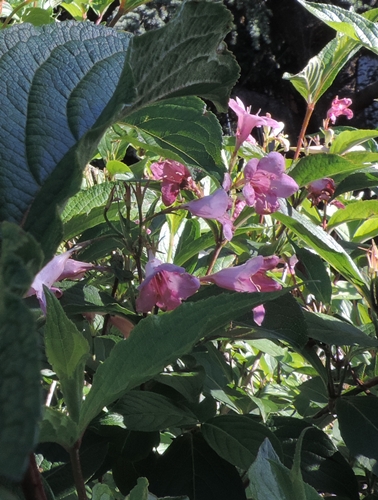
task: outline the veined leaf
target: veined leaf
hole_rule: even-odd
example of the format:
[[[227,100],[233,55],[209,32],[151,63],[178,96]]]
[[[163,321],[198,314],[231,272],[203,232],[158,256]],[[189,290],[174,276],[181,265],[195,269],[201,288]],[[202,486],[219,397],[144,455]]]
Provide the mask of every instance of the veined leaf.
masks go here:
[[[354,12],[343,9],[339,7],[327,4],[316,4],[302,0],[298,0],[299,3],[319,19],[337,31],[342,33],[374,52],[378,54],[378,27],[373,21],[365,17]]]
[[[66,404],[71,418],[74,422],[78,421],[81,404],[84,379],[84,369],[86,360],[89,355],[89,344],[82,334],[78,331],[75,325],[68,318],[59,302],[51,292],[45,287],[45,293],[47,306],[47,310],[45,330],[45,344],[47,357],[59,379]]]
[[[329,235],[319,227],[314,224],[306,217],[282,201],[281,202],[281,207],[279,211],[272,214],[273,217],[279,220],[292,231],[321,257],[325,260],[357,288],[363,296],[369,300],[369,292],[365,282],[358,268],[342,247]]]
[[[336,197],[346,192],[368,188],[378,186],[378,171],[374,167],[370,167],[360,171],[356,172],[349,175],[343,179],[337,187],[335,193],[335,197]]]
[[[369,218],[378,216],[378,200],[360,200],[353,203],[348,204],[345,209],[339,210],[333,214],[329,220],[327,227],[329,230],[336,226],[349,221],[356,220],[365,220]]]
[[[283,78],[290,81],[296,89],[304,98],[308,104],[316,104],[319,99],[330,86],[342,68],[353,56],[361,47],[359,43],[345,36],[341,37],[337,37],[332,40],[323,48],[319,54],[309,60],[307,65],[300,73],[293,75],[289,73],[284,73]]]
[[[220,154],[222,143],[222,134],[220,125],[214,114],[206,110],[205,103],[196,97],[181,97],[183,98],[170,99],[150,105],[137,112],[127,116],[127,124],[133,126],[145,148],[165,157],[182,162],[186,165],[217,176],[222,181],[225,170]]]
[[[355,146],[363,143],[370,139],[376,138],[378,135],[378,130],[345,130],[338,135],[334,140],[330,148],[330,154],[342,154],[350,149]]]
[[[302,187],[315,180],[327,177],[331,177],[336,174],[344,172],[352,172],[361,169],[362,164],[356,164],[338,155],[320,153],[320,154],[306,156],[300,159],[289,172],[290,176],[293,177],[300,187]]]
[[[312,58],[304,69],[299,73],[295,75],[288,73],[283,74],[283,78],[291,81],[296,90],[302,95],[308,104],[315,104],[333,82],[335,78],[342,68],[356,53],[361,47],[360,43],[345,35],[341,35],[332,40],[323,48],[319,54]],[[378,18],[378,9],[374,9],[363,14],[363,18],[375,22]],[[304,2],[301,2],[305,7]]]
[[[93,385],[82,406],[80,422],[80,429],[83,431],[91,420],[106,406],[136,386],[150,379],[156,375],[167,365],[175,361],[178,357],[191,351],[192,347],[203,337],[210,335],[232,320],[246,313],[260,303],[275,299],[286,291],[279,292],[246,294],[237,293],[217,295],[206,300],[190,303],[185,303],[173,311],[162,315],[151,315],[141,321],[136,325],[127,341],[121,342],[115,345],[106,361],[98,368],[93,380]],[[146,352],[146,344],[149,348]]]
[[[36,443],[38,422],[41,416],[40,398],[41,393],[39,349],[34,317],[21,298],[30,286],[34,275],[39,269],[42,259],[42,255],[39,246],[32,236],[25,233],[14,224],[3,222],[0,227],[1,239],[0,270],[0,433],[0,476],[18,482],[22,480],[32,450]]]
[[[0,125],[8,132],[0,135],[2,155],[0,166],[0,196],[2,200],[0,218],[20,223],[38,239],[43,242],[46,260],[51,257],[63,234],[56,209],[79,190],[82,169],[93,155],[98,142],[109,125],[120,120],[126,121],[128,115],[155,101],[178,96],[199,95],[214,101],[219,108],[226,111],[229,92],[237,78],[238,68],[235,60],[220,42],[231,27],[231,15],[222,4],[190,0],[183,4],[176,18],[163,28],[131,39],[128,34],[87,23],[57,23],[39,28],[28,25],[16,25],[0,33]]]

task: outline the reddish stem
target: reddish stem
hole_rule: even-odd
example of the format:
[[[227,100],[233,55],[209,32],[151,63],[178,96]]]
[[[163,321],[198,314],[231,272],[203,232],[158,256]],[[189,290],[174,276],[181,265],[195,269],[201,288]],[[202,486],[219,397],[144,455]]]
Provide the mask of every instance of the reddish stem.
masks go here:
[[[29,463],[28,467],[21,484],[23,493],[26,500],[47,500],[47,498],[43,486],[40,473],[35,458],[34,453],[31,453],[29,457]]]
[[[298,159],[302,145],[303,145],[305,135],[310,119],[314,110],[315,104],[313,103],[308,103],[307,106],[306,113],[303,121],[301,130],[299,136],[296,149],[295,154],[293,159],[296,160]]]

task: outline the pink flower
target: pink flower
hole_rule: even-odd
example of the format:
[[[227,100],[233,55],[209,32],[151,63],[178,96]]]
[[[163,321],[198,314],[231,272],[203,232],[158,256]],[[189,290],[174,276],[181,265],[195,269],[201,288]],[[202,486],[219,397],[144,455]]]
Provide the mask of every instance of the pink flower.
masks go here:
[[[72,249],[54,257],[51,261],[47,263],[35,277],[31,286],[25,297],[36,295],[42,310],[46,315],[46,300],[43,288],[45,286],[55,293],[56,297],[61,297],[62,293],[60,289],[52,286],[56,281],[60,281],[64,279],[80,279],[86,271],[97,268],[95,265],[70,259],[71,255],[78,249]]]
[[[234,229],[228,210],[232,204],[232,201],[224,189],[220,188],[212,194],[196,200],[183,204],[182,207],[187,209],[194,215],[207,219],[212,219],[216,220],[222,224],[225,238],[229,241],[232,239]]]
[[[239,266],[223,269],[217,273],[200,278],[200,282],[211,282],[222,288],[233,290],[239,292],[263,292],[276,291],[282,289],[281,285],[270,278],[266,276],[265,272],[276,267],[280,259],[276,256],[266,257],[259,256],[250,259],[244,264]],[[254,321],[261,326],[265,313],[264,305],[260,305],[253,309]]]
[[[353,111],[347,108],[352,104],[352,100],[349,98],[338,99],[338,95],[332,102],[332,107],[328,110],[327,114],[327,118],[334,124],[338,116],[345,115],[350,120],[353,116]]]
[[[191,174],[187,167],[176,161],[172,160],[165,160],[151,164],[151,170],[154,176],[154,179],[163,181],[161,189],[163,202],[167,207],[174,203],[181,189],[185,189],[189,184],[189,178],[191,181]]]
[[[285,169],[285,165],[283,156],[276,152],[270,152],[267,156],[260,159],[252,159],[245,165],[244,172],[245,184],[243,190],[243,194],[248,206],[255,206],[255,209],[258,214],[268,214],[277,211],[279,207],[278,198],[292,196],[299,188],[297,184],[291,177],[284,173]]]
[[[267,116],[262,116],[250,114],[250,106],[246,108],[243,103],[240,99],[236,97],[236,100],[232,99],[229,100],[229,106],[236,114],[238,118],[238,122],[236,136],[236,150],[238,150],[243,142],[248,139],[251,132],[253,128],[263,126],[268,126],[274,128],[280,128],[280,123],[273,119]]]
[[[312,201],[312,205],[318,205],[322,201],[328,202],[333,195],[335,191],[335,184],[332,178],[324,178],[313,181],[307,187],[309,193],[308,198]]]
[[[150,312],[155,305],[164,310],[172,310],[179,306],[183,300],[194,294],[200,286],[200,280],[186,272],[184,268],[168,263],[164,264],[159,260],[150,256],[150,259],[146,266],[146,278],[138,288],[139,295],[136,301],[136,307],[137,311],[145,313]]]

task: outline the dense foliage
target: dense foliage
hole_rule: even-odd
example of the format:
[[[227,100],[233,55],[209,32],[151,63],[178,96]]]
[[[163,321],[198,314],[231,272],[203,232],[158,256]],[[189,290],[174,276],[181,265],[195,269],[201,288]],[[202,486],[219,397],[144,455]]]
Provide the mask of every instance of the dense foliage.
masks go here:
[[[306,111],[296,145],[290,143],[283,124],[269,114],[255,114],[240,98],[229,99],[240,69],[223,41],[232,28],[232,15],[221,2],[189,0],[180,5],[175,18],[159,29],[134,36],[99,24],[110,4],[60,3],[77,21],[56,22],[55,5],[19,3],[4,21],[0,37],[0,220],[0,498],[41,500],[67,498],[119,499],[268,500],[332,498],[357,500],[378,498],[378,383],[376,354],[378,331],[378,210],[377,131],[336,125],[340,117],[353,118],[353,102],[348,95],[333,96],[318,134],[306,134],[312,113],[341,70],[361,48],[378,53],[378,8],[361,14],[335,6],[298,0],[298,4],[338,33],[299,73],[283,75],[305,102]],[[209,106],[232,117],[237,126],[226,135]],[[119,11],[131,10],[144,2],[124,0]],[[96,13],[98,23],[83,22],[91,9]]]

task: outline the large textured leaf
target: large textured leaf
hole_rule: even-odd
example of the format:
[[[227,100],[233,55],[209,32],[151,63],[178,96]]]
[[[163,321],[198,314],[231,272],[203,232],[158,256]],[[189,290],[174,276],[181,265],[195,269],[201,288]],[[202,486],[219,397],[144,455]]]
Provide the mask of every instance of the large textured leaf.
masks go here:
[[[35,444],[37,433],[37,424],[40,417],[40,373],[39,354],[35,323],[33,316],[20,298],[27,290],[42,260],[42,254],[35,240],[15,225],[4,222],[1,226],[0,286],[0,463],[0,476],[15,481],[20,481],[25,471],[29,456]]]
[[[336,6],[325,4],[317,4],[301,0],[297,1],[306,8],[310,12],[334,29],[346,35],[372,51],[378,54],[378,28],[375,23],[354,12],[346,10]]]
[[[319,227],[313,224],[309,219],[292,208],[281,202],[281,206],[280,211],[273,214],[273,216],[284,224],[290,229],[311,248],[315,251],[349,281],[350,281],[360,290],[364,297],[369,298],[369,293],[366,284],[360,272],[357,267],[345,251],[335,240]]]
[[[173,362],[180,356],[189,352],[197,341],[206,335],[210,335],[232,320],[246,313],[259,304],[266,301],[272,300],[286,291],[272,293],[240,294],[224,294],[194,303],[185,303],[173,311],[162,315],[152,315],[139,322],[126,342],[120,342],[115,346],[106,360],[98,369],[94,377],[92,388],[83,404],[80,421],[80,426],[83,431],[88,424],[100,411],[102,407],[109,404],[134,387],[150,379],[156,375],[167,365]]]
[[[57,207],[76,192],[80,186],[81,170],[93,154],[97,143],[108,126],[116,120],[125,119],[130,112],[164,98],[197,94],[215,101],[221,109],[226,109],[228,94],[237,77],[237,64],[220,43],[230,26],[230,14],[222,5],[209,2],[189,1],[183,5],[174,21],[161,29],[130,40],[130,35],[87,23],[60,23],[38,28],[27,25],[19,25],[3,31],[0,36],[0,126],[5,130],[0,136],[1,157],[0,162],[0,195],[2,200],[0,218],[20,223],[44,243],[44,248],[50,256],[61,238],[61,228],[57,216]]]
[[[45,340],[46,352],[48,359],[59,379],[61,387],[70,416],[74,422],[78,421],[81,404],[84,379],[84,371],[85,363],[89,355],[89,345],[87,341],[84,337],[77,329],[73,322],[69,320],[59,302],[49,290],[45,287],[45,291],[47,306],[47,312],[45,330]]]
[[[260,447],[264,440],[268,437],[278,456],[282,457],[282,450],[279,442],[268,427],[249,418],[243,415],[220,415],[209,420],[202,425],[202,432],[205,439],[210,446],[223,458],[241,469],[248,470],[251,465],[256,458]]]
[[[220,125],[214,114],[207,111],[204,102],[195,97],[183,97],[159,102],[146,107],[139,111],[128,116],[127,123],[133,127],[142,148],[155,152],[161,156],[179,161],[190,167],[214,174],[222,181],[225,169],[220,154],[222,143],[222,133]],[[134,143],[131,137],[130,142]]]

